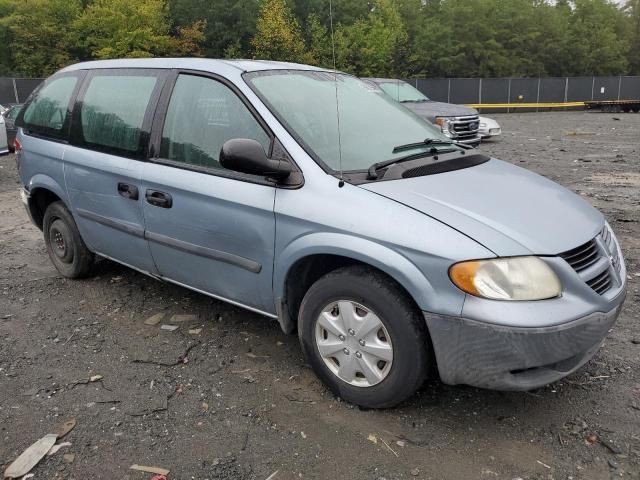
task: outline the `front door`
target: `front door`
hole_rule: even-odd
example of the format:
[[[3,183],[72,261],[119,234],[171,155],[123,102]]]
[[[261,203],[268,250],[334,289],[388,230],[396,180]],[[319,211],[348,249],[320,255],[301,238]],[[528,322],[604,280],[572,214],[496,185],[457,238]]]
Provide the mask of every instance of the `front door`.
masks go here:
[[[143,167],[143,210],[146,228],[145,235],[149,243],[153,258],[161,276],[232,302],[271,314],[275,312],[272,290],[272,279],[275,227],[274,205],[275,187],[261,178],[231,172],[221,167],[217,159],[224,141],[234,138],[250,138],[259,141],[267,152],[272,139],[232,88],[214,78],[184,73],[178,75],[163,119],[158,119],[155,124],[162,133],[157,156]]]

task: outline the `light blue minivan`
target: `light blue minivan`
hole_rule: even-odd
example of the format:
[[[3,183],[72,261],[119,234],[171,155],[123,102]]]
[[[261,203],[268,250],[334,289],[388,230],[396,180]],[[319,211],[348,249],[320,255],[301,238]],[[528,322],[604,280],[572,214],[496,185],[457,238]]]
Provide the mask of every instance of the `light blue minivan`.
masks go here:
[[[412,395],[432,372],[444,382],[507,390],[530,390],[560,379],[585,364],[604,341],[625,300],[625,266],[615,235],[601,214],[575,194],[538,175],[454,143],[435,128],[369,85],[349,75],[302,65],[261,61],[190,59],[137,59],[82,63],[65,68],[51,77],[32,95],[18,117],[17,162],[23,185],[21,196],[34,223],[43,230],[49,256],[61,274],[72,279],[89,275],[96,256],[111,259],[156,278],[180,285],[276,319],[285,333],[297,332],[310,365],[333,392],[347,400],[366,407],[392,407]]]

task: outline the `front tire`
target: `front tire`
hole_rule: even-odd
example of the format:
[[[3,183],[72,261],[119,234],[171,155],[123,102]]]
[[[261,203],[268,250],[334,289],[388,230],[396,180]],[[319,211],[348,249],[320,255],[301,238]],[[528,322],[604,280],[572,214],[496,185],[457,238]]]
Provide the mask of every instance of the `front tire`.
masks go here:
[[[306,294],[300,307],[298,330],[303,352],[319,378],[337,395],[349,402],[368,408],[387,408],[397,405],[412,395],[424,382],[429,371],[430,343],[423,316],[401,287],[383,274],[367,266],[350,266],[331,272],[317,281]]]
[[[64,277],[73,279],[86,277],[90,273],[95,258],[93,253],[89,251],[81,237],[72,215],[61,201],[51,203],[47,208],[43,220],[43,230],[45,243],[49,257],[56,268]]]

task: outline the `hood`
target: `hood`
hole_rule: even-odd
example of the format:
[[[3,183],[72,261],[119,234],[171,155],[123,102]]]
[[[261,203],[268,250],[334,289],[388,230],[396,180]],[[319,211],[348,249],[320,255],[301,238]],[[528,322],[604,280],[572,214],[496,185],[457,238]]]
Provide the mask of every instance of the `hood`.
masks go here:
[[[544,177],[502,161],[492,159],[485,163],[464,169],[426,176],[364,184],[361,187],[389,198],[432,217],[467,235],[499,256],[508,256],[534,254],[541,255],[556,255],[581,245],[594,238],[604,225],[603,215],[577,195]]]
[[[421,117],[433,123],[436,117],[444,117],[461,116],[478,115],[477,110],[461,105],[451,104],[432,101],[428,101],[426,102],[408,102],[402,103],[403,106],[409,109]]]

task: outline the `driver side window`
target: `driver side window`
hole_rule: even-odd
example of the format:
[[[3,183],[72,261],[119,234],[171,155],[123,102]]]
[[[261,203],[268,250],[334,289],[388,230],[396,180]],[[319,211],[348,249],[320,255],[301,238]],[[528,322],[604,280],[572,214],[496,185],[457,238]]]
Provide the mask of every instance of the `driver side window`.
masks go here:
[[[160,153],[160,158],[191,165],[216,169],[221,169],[219,162],[219,153],[224,143],[228,140],[238,138],[254,139],[262,145],[265,151],[269,152],[270,138],[237,95],[225,85],[213,79],[193,75],[181,74],[176,81],[168,108],[163,130]]]

